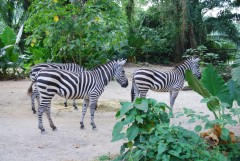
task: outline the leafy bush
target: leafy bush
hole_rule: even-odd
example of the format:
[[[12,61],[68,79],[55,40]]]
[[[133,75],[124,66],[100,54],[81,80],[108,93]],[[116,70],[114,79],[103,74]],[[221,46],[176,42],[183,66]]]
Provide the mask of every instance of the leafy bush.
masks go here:
[[[22,67],[24,63],[24,61],[29,59],[30,58],[26,55],[21,53],[20,49],[17,43],[19,42],[20,36],[17,37],[13,30],[9,27],[6,27],[0,35],[0,49],[1,47],[0,56],[0,75],[2,75],[2,77],[7,77],[11,74],[14,78],[16,73],[18,76],[19,77],[25,74],[23,70],[22,72],[18,70],[21,67],[23,69]]]
[[[207,104],[208,109],[214,114],[215,118],[214,120],[208,120],[209,115],[200,114],[196,114],[196,112],[190,109],[184,109],[184,114],[190,117],[189,123],[195,122],[195,120],[202,120],[205,124],[205,129],[209,128],[214,129],[218,125],[220,132],[216,138],[221,142],[230,143],[226,145],[221,145],[221,147],[217,147],[228,153],[228,158],[232,158],[234,159],[239,158],[240,155],[236,153],[236,149],[240,150],[239,143],[235,144],[229,144],[231,143],[235,143],[236,141],[234,133],[230,134],[230,130],[226,128],[226,125],[236,125],[237,121],[232,117],[237,115],[240,123],[240,110],[236,105],[236,108],[233,108],[233,101],[235,100],[239,107],[240,104],[240,87],[235,81],[231,80],[226,84],[223,79],[217,72],[215,68],[210,65],[203,70],[202,75],[201,81],[197,80],[192,74],[190,70],[186,72],[186,79],[190,87],[199,94],[205,98],[201,101]],[[202,128],[201,124],[195,127],[195,131],[199,132]],[[177,116],[183,115],[182,113]],[[234,148],[235,150],[230,150]]]
[[[209,40],[206,46],[202,45],[197,47],[197,49],[187,49],[187,50],[184,55],[186,57],[193,56],[191,55],[196,55],[200,57],[202,62],[201,61],[202,66],[206,67],[209,63],[210,64],[214,65],[219,73],[221,73],[222,76],[226,81],[232,78],[231,72],[232,68],[229,62],[235,59],[236,53],[237,53],[236,44],[228,40],[221,40],[221,39],[217,41],[213,40]]]
[[[205,45],[207,47],[208,51],[209,52],[216,53],[218,57],[218,61],[220,61],[224,63],[228,62],[228,61],[233,59],[235,56],[236,52],[233,50],[232,52],[232,49],[236,49],[237,47],[235,43],[229,40],[225,39],[211,39],[207,41]]]
[[[130,102],[125,102],[121,103],[122,107],[117,113],[116,116],[117,118],[121,118],[121,121],[117,122],[114,127],[112,135],[112,141],[117,141],[122,139],[126,139],[128,141],[122,145],[119,157],[114,160],[122,160],[142,161],[144,160],[149,161],[162,160],[160,161],[183,160],[219,160],[220,158],[224,160],[225,158],[222,154],[217,151],[213,151],[214,155],[208,152],[207,146],[204,142],[198,135],[193,132],[189,131],[178,126],[169,126],[169,117],[165,110],[166,108],[170,108],[164,103],[157,103],[156,100],[143,98],[138,98],[134,103]]]
[[[85,66],[91,68],[97,65],[104,63],[113,57],[113,53],[119,50],[127,44],[126,35],[126,20],[121,8],[116,2],[111,0],[101,1],[87,1],[83,4],[79,1],[74,1],[74,4],[64,0],[55,1],[49,0],[44,0],[42,1],[34,0],[30,7],[30,14],[29,18],[26,22],[26,26],[25,30],[29,35],[26,40],[26,44],[33,47],[34,46],[47,49],[50,53],[48,59],[55,62],[59,61],[70,62],[74,62]]]

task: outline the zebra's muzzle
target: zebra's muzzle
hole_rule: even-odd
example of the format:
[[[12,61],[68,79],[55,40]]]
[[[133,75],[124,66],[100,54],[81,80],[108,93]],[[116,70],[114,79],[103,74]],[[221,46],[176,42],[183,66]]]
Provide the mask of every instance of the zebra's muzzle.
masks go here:
[[[126,88],[128,85],[128,81],[125,82],[125,83],[121,85],[121,87]]]

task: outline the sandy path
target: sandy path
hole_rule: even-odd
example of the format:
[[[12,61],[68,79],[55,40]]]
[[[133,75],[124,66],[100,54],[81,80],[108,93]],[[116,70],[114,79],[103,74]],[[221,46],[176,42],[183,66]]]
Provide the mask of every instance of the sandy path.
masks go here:
[[[43,136],[37,126],[37,115],[33,115],[30,106],[30,98],[25,94],[31,82],[29,80],[13,81],[4,81],[0,82],[0,161],[79,161],[96,160],[97,157],[105,154],[118,154],[122,143],[120,142],[111,143],[111,135],[113,127],[116,122],[115,117],[114,119],[115,112],[101,110],[101,107],[106,106],[110,106],[115,109],[120,107],[118,101],[130,101],[131,73],[137,68],[127,67],[127,72],[130,84],[127,89],[122,88],[115,82],[111,82],[106,88],[99,101],[99,106],[100,110],[96,111],[95,120],[97,127],[97,131],[92,131],[90,123],[89,110],[85,119],[85,129],[81,131],[79,123],[81,114],[81,110],[74,110],[70,105],[68,108],[64,108],[62,104],[64,99],[57,97],[53,99],[52,108],[52,118],[58,129],[57,131],[52,131],[49,126],[45,114],[43,118],[44,122],[44,126],[47,132]],[[174,110],[176,112],[185,107],[193,108],[194,110],[209,113],[204,104],[200,103],[201,97],[197,94],[191,91],[181,91],[175,103]],[[148,97],[156,98],[157,100],[165,102],[169,105],[169,93],[161,93],[149,92]],[[181,121],[186,128],[192,129],[194,127],[183,123],[187,120],[184,118],[171,120],[173,123],[177,124]],[[231,129],[239,134],[239,126]],[[79,107],[82,101],[79,101]],[[72,104],[70,100],[68,104]]]

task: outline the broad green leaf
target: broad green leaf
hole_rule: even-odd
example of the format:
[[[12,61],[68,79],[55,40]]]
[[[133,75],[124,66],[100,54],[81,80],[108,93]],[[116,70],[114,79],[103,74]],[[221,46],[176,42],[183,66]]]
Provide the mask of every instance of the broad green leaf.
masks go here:
[[[114,142],[120,140],[124,138],[124,134],[122,133],[121,132],[123,128],[124,124],[121,120],[120,122],[117,122],[114,127],[112,134],[112,142]]]
[[[127,137],[129,141],[131,141],[135,139],[138,135],[139,131],[139,129],[136,124],[133,124],[132,126],[127,129]]]
[[[167,147],[164,143],[160,142],[158,146],[158,155],[161,154],[167,150]]]
[[[123,120],[124,125],[130,124],[134,122],[135,121],[135,117],[132,115],[127,115],[124,121]]]
[[[119,134],[113,137],[111,141],[112,142],[114,142],[124,139],[126,134],[124,133],[119,133]]]
[[[221,134],[220,138],[226,141],[229,141],[230,137],[229,132],[229,130],[225,128],[222,128],[221,130],[222,134]]]
[[[143,123],[143,120],[141,116],[137,116],[136,119],[138,123]]]
[[[41,50],[35,49],[34,49],[32,54],[33,54],[35,60],[38,60],[43,59],[44,55],[44,54]]]
[[[197,133],[201,131],[202,130],[202,126],[201,125],[197,125],[194,129],[195,132]]]
[[[135,152],[132,157],[133,161],[139,161],[140,159],[141,154],[142,156],[142,150],[139,150]]]
[[[236,81],[235,81],[231,79],[230,81],[229,79],[228,86],[229,89],[231,98],[232,98],[237,101],[238,106],[240,106],[240,85],[237,84]]]
[[[168,114],[166,113],[168,112],[162,111],[161,110],[159,116],[162,123],[170,123],[170,118]]]
[[[192,118],[188,120],[188,123],[193,123],[197,120],[194,118]]]
[[[230,93],[228,87],[225,83],[223,79],[220,74],[218,74],[216,69],[213,66],[209,65],[203,70],[201,80],[202,84],[213,96],[217,96],[221,102],[224,102],[229,104],[231,106],[228,108],[232,107],[232,103],[233,101],[230,96]]]
[[[210,98],[211,96],[211,95],[207,89],[205,89],[201,82],[194,76],[193,75],[191,71],[189,70],[187,70],[185,74],[186,78],[187,81],[189,86],[196,92],[205,98]],[[208,107],[210,111],[214,112],[215,111],[219,108],[219,102],[216,101],[218,100],[213,100],[215,101],[211,101],[207,103],[207,107]],[[203,72],[202,77],[204,74]]]
[[[121,102],[122,107],[121,107],[119,116],[117,117],[120,118],[121,117],[131,109],[133,108],[133,103],[131,102]]]
[[[173,150],[170,150],[168,153],[176,157],[180,157],[178,152]]]
[[[149,110],[148,109],[148,100],[146,99],[142,99],[141,103],[139,104],[135,103],[134,106],[138,109],[145,111]]]
[[[210,93],[205,89],[200,81],[194,76],[190,70],[187,70],[185,74],[186,78],[186,82],[187,81],[189,86],[196,92],[205,98],[208,97],[210,97]]]
[[[16,36],[14,32],[10,27],[6,27],[3,32],[1,36],[2,42],[3,42],[5,46],[13,44],[15,44],[16,38]]]

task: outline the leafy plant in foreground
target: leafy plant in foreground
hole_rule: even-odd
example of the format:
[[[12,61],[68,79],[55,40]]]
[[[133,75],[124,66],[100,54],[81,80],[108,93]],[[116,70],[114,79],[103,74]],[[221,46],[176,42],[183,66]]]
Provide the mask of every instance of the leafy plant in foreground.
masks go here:
[[[166,108],[170,108],[164,103],[157,103],[155,99],[138,98],[134,103],[130,102],[121,102],[122,108],[117,112],[116,117],[120,119],[121,117],[121,120],[115,124],[112,135],[112,142],[124,139],[128,141],[121,146],[120,156],[114,160],[121,160],[142,161],[144,160],[149,161],[162,160],[160,161],[193,160],[212,160],[227,159],[221,154],[216,152],[216,155],[212,155],[207,151],[207,146],[203,140],[196,134],[181,127],[177,126],[170,126],[169,123],[170,122],[168,114],[165,111]]]
[[[196,118],[200,119],[204,118],[204,122],[206,122],[205,128],[212,128],[216,125],[220,126],[222,131],[221,138],[222,140],[226,140],[227,141],[230,139],[229,134],[229,130],[224,127],[228,124],[232,125],[236,125],[238,123],[232,118],[234,115],[238,115],[240,114],[238,108],[234,110],[233,111],[232,105],[233,107],[233,101],[236,100],[238,104],[240,102],[240,98],[238,94],[239,94],[240,88],[233,80],[231,80],[227,83],[225,83],[223,79],[217,72],[215,68],[210,65],[204,69],[202,73],[202,77],[200,81],[195,78],[190,71],[186,71],[186,80],[187,80],[190,87],[199,94],[205,98],[201,101],[205,103],[206,103],[209,110],[214,113],[215,119],[210,121],[205,115],[205,117],[198,115],[197,115],[191,111],[189,113],[189,110],[187,115],[191,117],[192,121],[190,122],[194,122]],[[200,130],[202,125],[198,125]],[[188,114],[191,113],[191,115]]]

